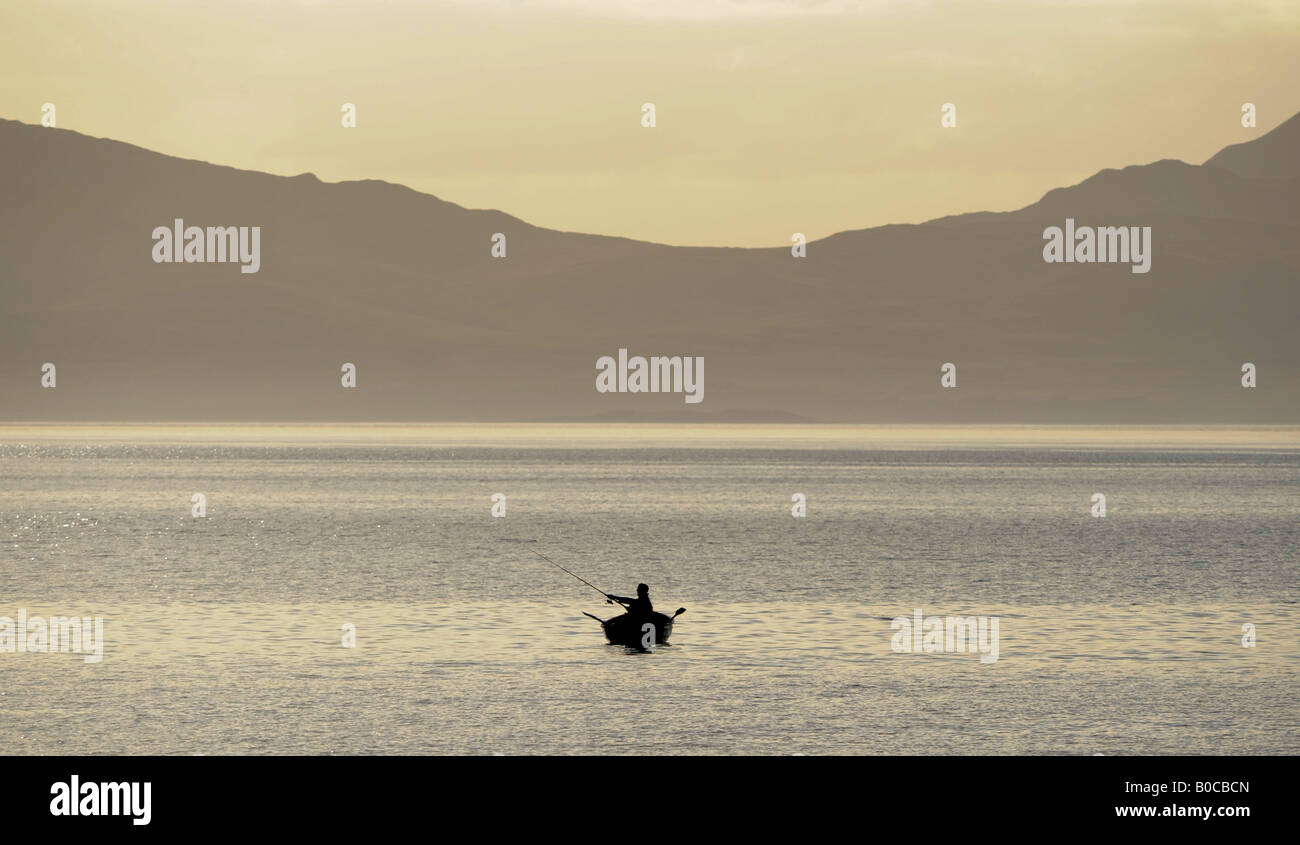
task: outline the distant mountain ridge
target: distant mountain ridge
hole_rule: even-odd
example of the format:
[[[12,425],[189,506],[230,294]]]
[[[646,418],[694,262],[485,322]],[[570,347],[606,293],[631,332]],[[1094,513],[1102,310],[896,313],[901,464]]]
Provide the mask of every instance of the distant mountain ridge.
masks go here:
[[[1266,134],[1254,140],[1228,146],[1206,161],[1205,166],[1226,170],[1244,178],[1278,180],[1292,180],[1300,178],[1300,135],[1300,114],[1297,114]]]
[[[1199,166],[1171,160],[1101,172],[1014,212],[960,214],[919,224],[846,231],[809,244],[807,258],[792,258],[788,246],[763,249],[682,247],[543,229],[499,211],[472,210],[383,181],[324,183],[311,174],[281,177],[166,156],[119,142],[0,119],[0,420],[337,420],[728,419],[837,422],[1300,423],[1297,320],[1300,303],[1300,114],[1254,140],[1226,148]],[[1089,225],[1152,226],[1154,257],[1150,273],[1134,277],[1124,265],[1044,264],[1042,232],[1070,217]],[[707,359],[705,402],[693,407],[678,394],[602,394],[595,392],[596,359],[622,348],[641,355],[698,355]],[[179,218],[198,226],[261,226],[261,270],[245,276],[232,264],[154,264],[150,232]],[[957,364],[958,388],[939,387],[939,366]],[[1241,388],[1240,365],[1258,366],[1259,387]],[[356,364],[358,388],[340,387],[340,366]],[[44,362],[57,364],[57,388],[39,386]],[[506,234],[507,258],[492,258],[490,238]]]

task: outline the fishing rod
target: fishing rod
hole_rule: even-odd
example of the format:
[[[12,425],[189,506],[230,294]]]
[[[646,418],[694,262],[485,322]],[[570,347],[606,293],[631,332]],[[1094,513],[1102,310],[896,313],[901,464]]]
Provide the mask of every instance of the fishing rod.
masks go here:
[[[531,551],[539,557],[600,593],[609,601],[609,595],[594,585],[539,552],[530,548],[529,551]]]

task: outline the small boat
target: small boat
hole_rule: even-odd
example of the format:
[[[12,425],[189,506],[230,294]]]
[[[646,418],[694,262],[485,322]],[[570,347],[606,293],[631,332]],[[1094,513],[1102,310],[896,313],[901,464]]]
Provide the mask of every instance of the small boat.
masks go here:
[[[651,611],[648,618],[636,616],[626,613],[603,621],[591,614],[585,614],[601,623],[606,637],[609,643],[634,648],[645,648],[648,642],[650,646],[666,644],[671,635],[675,618],[685,612],[685,608],[679,608],[673,616]],[[654,626],[653,640],[648,639],[649,631],[644,627],[652,622]]]
[[[679,609],[671,616],[652,611],[647,615],[634,615],[627,613],[605,620],[584,611],[585,615],[600,623],[609,643],[644,650],[667,642],[672,632],[674,619],[687,611],[684,607]],[[608,604],[614,604],[616,597],[612,596],[585,579],[535,550],[530,550],[538,557],[604,596]],[[638,593],[648,604],[648,587],[642,583],[638,588]],[[627,599],[618,599],[619,603],[632,601]],[[654,628],[653,633],[648,628],[652,623]]]

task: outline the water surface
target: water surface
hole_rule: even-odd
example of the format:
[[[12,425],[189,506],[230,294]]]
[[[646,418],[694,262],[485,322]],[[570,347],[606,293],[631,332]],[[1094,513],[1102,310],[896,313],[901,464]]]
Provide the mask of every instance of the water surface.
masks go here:
[[[0,614],[103,615],[107,645],[102,663],[67,654],[0,654],[0,748],[9,753],[1300,753],[1296,587],[1300,584],[1300,436],[1295,429],[1131,429],[652,426],[0,426]],[[583,611],[609,615],[597,594],[534,557],[535,548],[609,590],[626,594],[645,580],[659,610],[687,606],[669,646],[638,655],[607,645]],[[895,654],[890,619],[923,613],[1000,617],[999,660],[982,664],[975,654]],[[808,518],[790,516],[792,494],[806,494]],[[490,516],[492,493],[507,495],[507,517]],[[206,495],[207,517],[191,518],[191,495]],[[1107,517],[1089,515],[1095,492],[1107,495]],[[339,645],[343,624],[356,626],[357,648]],[[1242,647],[1244,623],[1254,624],[1259,645]]]

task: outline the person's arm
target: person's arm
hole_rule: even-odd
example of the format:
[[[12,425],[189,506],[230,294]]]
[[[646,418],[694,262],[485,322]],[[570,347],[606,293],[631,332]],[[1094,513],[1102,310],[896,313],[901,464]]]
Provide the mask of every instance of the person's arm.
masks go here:
[[[631,598],[623,597],[618,596],[610,594],[606,594],[607,598],[611,600],[625,605],[630,603],[632,600]]]

